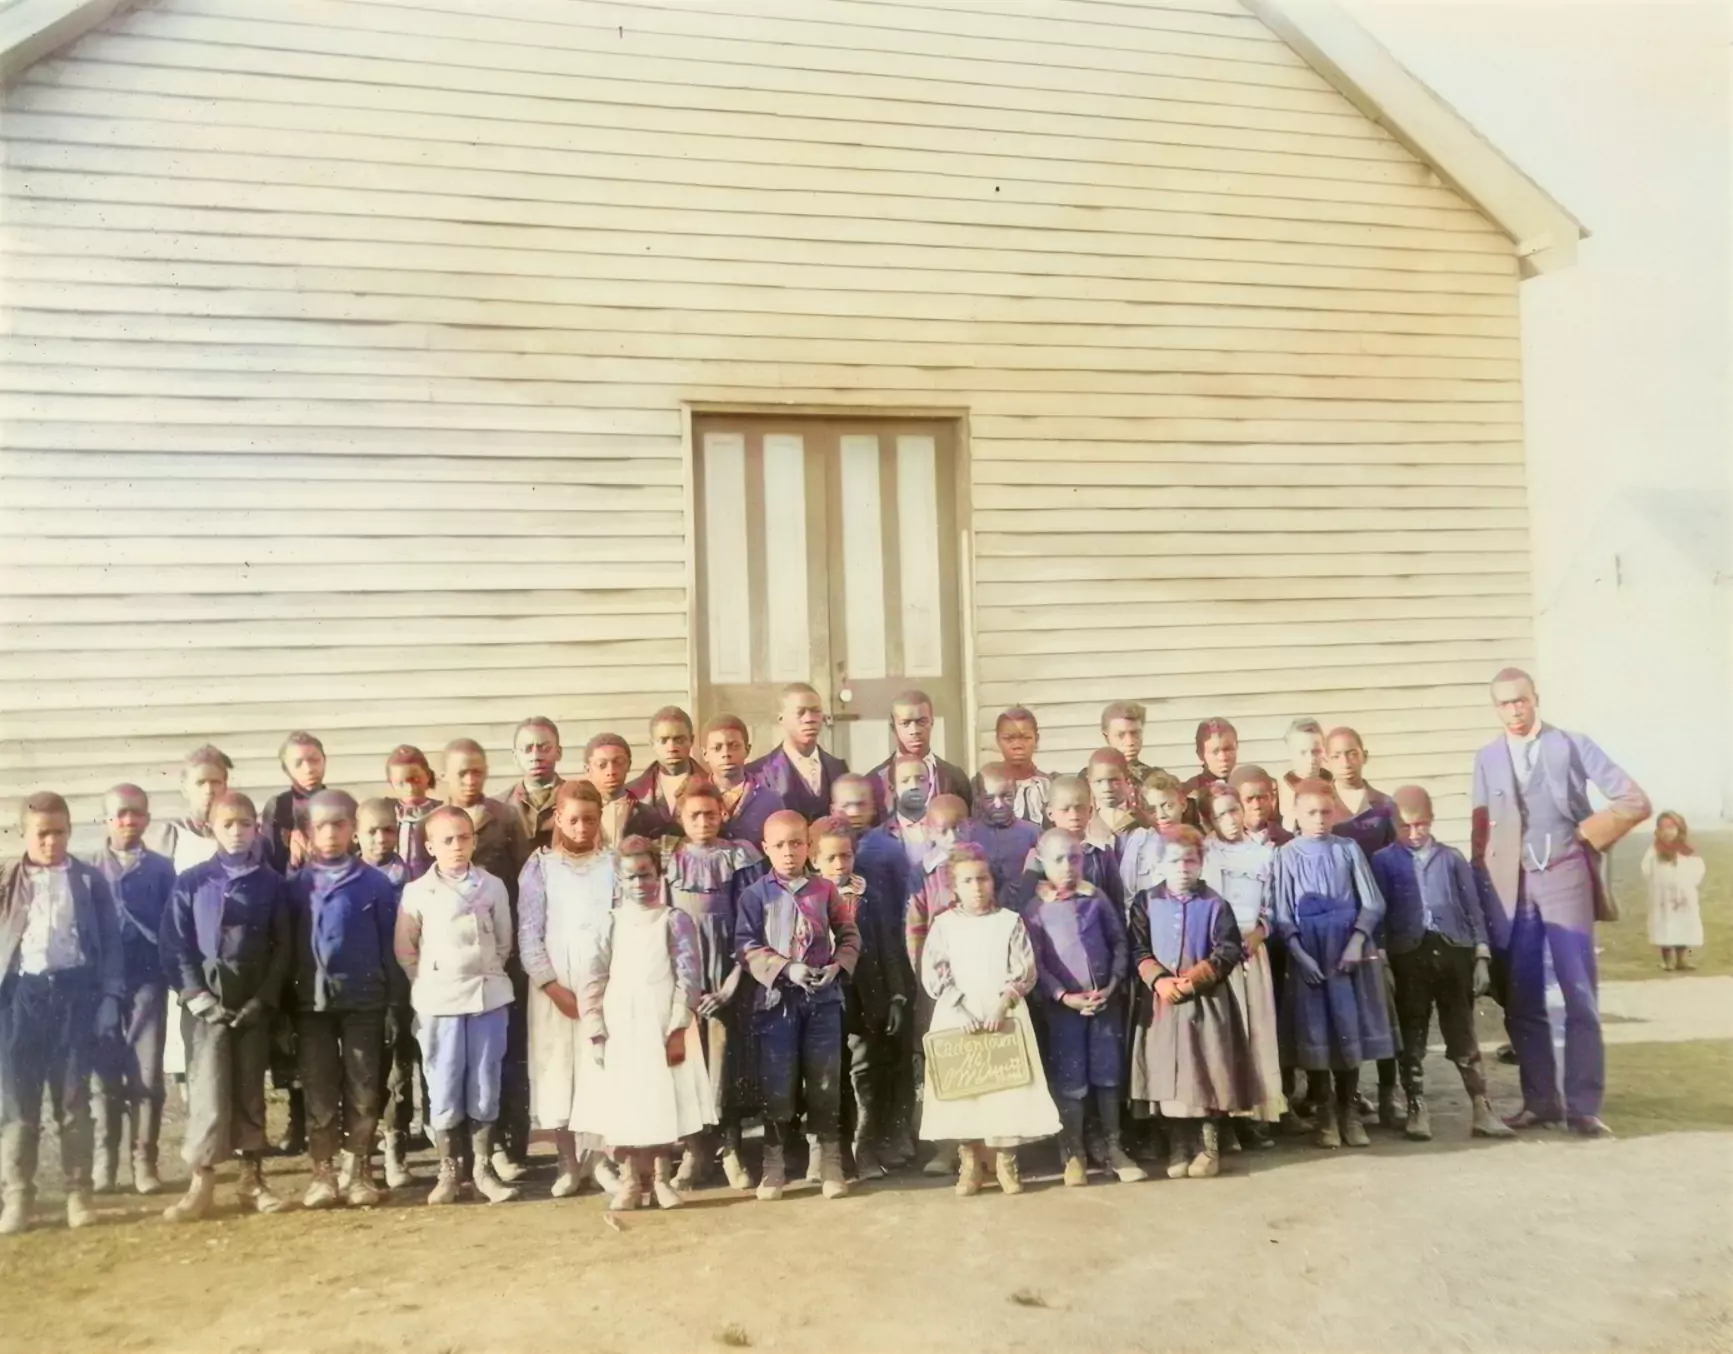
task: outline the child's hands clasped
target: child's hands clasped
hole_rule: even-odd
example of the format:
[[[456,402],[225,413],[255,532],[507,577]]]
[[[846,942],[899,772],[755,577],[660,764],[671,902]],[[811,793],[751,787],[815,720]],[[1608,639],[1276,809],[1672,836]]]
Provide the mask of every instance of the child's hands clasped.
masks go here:
[[[1176,977],[1168,975],[1157,979],[1154,985],[1154,989],[1157,999],[1170,1006],[1180,1003],[1189,993],[1184,984]]]

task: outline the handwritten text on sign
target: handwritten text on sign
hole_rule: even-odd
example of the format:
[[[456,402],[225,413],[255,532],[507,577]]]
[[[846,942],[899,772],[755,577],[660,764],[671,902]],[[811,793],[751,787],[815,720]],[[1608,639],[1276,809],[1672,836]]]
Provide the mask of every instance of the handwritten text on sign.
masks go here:
[[[1032,1079],[1032,1070],[1020,1031],[1014,1025],[1005,1031],[972,1033],[961,1030],[932,1031],[925,1036],[923,1043],[933,1094],[941,1101],[964,1099],[1028,1085]]]

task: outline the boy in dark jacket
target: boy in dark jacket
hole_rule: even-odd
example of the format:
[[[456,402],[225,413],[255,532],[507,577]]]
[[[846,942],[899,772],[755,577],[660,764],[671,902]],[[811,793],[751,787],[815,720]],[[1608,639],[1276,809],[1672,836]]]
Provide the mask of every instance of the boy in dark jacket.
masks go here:
[[[1402,786],[1391,800],[1397,840],[1372,856],[1372,875],[1386,903],[1382,932],[1394,982],[1401,1043],[1397,1059],[1407,1102],[1405,1136],[1424,1141],[1433,1136],[1424,1097],[1423,1062],[1435,1005],[1448,1059],[1456,1066],[1472,1105],[1471,1131],[1474,1136],[1507,1137],[1516,1136],[1492,1110],[1474,1026],[1474,1003],[1490,986],[1490,952],[1481,885],[1461,852],[1432,838],[1433,809],[1428,793],[1419,786]]]
[[[165,1099],[164,1060],[168,1012],[168,982],[161,963],[159,935],[176,879],[171,860],[144,847],[141,840],[150,820],[148,796],[139,787],[124,783],[111,789],[105,798],[107,841],[89,862],[107,881],[114,903],[124,963],[127,992],[122,1004],[121,1028],[116,1038],[102,1042],[97,1050],[96,1083],[101,1099],[103,1133],[95,1173],[96,1190],[107,1193],[116,1187],[124,1122],[129,1110],[133,1121],[133,1184],[140,1195],[159,1192],[158,1145]]]
[[[97,1042],[118,1036],[126,987],[123,958],[112,898],[106,881],[94,869],[67,856],[71,815],[63,797],[41,792],[26,799],[21,816],[25,853],[0,867],[0,1236],[26,1230],[34,1197],[43,1097],[50,1090],[57,1120],[69,1227],[80,1228],[97,1220],[91,1202],[93,1140],[89,1100],[90,1075]]]
[[[308,1209],[328,1208],[344,1200],[355,1206],[376,1206],[381,1196],[372,1179],[371,1157],[385,1090],[385,1026],[388,1011],[408,987],[393,955],[398,892],[384,873],[355,857],[356,801],[344,791],[323,790],[308,801],[308,858],[288,886],[295,950],[294,982],[299,1073],[306,1098],[312,1178],[303,1202]],[[344,1193],[339,1193],[334,1164],[340,1145],[353,1156],[353,1170]]]
[[[188,1113],[183,1154],[193,1173],[186,1195],[164,1212],[169,1221],[192,1221],[206,1216],[214,1197],[216,1168],[238,1152],[242,1161],[237,1193],[243,1207],[262,1213],[280,1212],[284,1203],[266,1186],[261,1169],[265,1147],[265,1076],[270,1057],[270,1018],[279,1001],[294,958],[288,889],[282,877],[260,858],[256,810],[248,796],[229,790],[214,801],[209,819],[216,856],[178,876],[161,934],[162,964],[180,993],[188,1055]]]

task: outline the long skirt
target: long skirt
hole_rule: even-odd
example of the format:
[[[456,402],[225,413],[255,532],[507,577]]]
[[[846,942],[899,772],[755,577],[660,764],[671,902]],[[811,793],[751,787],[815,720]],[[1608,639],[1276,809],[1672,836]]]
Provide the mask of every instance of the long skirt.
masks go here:
[[[1145,1017],[1133,1028],[1129,1097],[1145,1116],[1157,1108],[1164,1116],[1193,1118],[1250,1111],[1259,1103],[1259,1091],[1249,1054],[1245,1021],[1232,989],[1225,981],[1175,1006],[1152,999]]]
[[[1356,1070],[1365,1062],[1394,1057],[1397,1045],[1390,1021],[1391,1002],[1382,962],[1362,962],[1343,974],[1337,968],[1359,912],[1353,900],[1332,899],[1309,893],[1302,895],[1295,910],[1299,944],[1320,968],[1325,981],[1313,986],[1290,963],[1280,1010],[1279,1032],[1284,1062],[1304,1070]]]
[[[1266,1122],[1277,1122],[1287,1106],[1281,1087],[1278,1017],[1269,948],[1266,944],[1229,973],[1227,983],[1239,1006],[1245,1027],[1254,1091],[1254,1103],[1248,1112],[1250,1117]]]

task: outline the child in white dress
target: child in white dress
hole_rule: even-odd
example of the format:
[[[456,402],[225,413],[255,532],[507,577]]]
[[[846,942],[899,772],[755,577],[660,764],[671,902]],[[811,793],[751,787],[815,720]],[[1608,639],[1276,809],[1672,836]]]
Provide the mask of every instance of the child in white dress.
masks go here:
[[[577,1133],[584,1103],[598,1094],[600,1075],[579,1023],[578,991],[584,984],[585,967],[608,920],[616,893],[616,857],[602,844],[601,823],[603,807],[600,792],[586,781],[562,781],[555,796],[552,845],[538,849],[525,863],[519,877],[519,955],[529,982],[527,1018],[531,1114],[536,1127],[553,1132],[560,1166],[551,1191],[555,1198],[574,1196],[591,1176],[609,1194],[617,1190],[618,1179],[600,1152],[601,1140]]]
[[[609,1206],[614,1212],[635,1209],[649,1185],[659,1206],[670,1210],[684,1202],[672,1183],[671,1159],[681,1142],[717,1123],[717,1116],[695,1017],[702,986],[696,926],[687,914],[666,904],[656,850],[645,837],[626,837],[618,848],[619,898],[589,960],[579,1004],[590,1043],[601,1070],[600,1094],[584,1107],[584,1128],[603,1137],[621,1169],[621,1182]]]
[[[1689,962],[1690,949],[1702,947],[1704,937],[1698,892],[1706,872],[1705,862],[1689,843],[1686,820],[1676,812],[1666,811],[1657,816],[1654,841],[1643,857],[1641,868],[1649,889],[1649,939],[1660,951],[1663,970],[1691,971],[1695,966]]]
[[[1017,1032],[1032,1074],[1026,1085],[948,1101],[939,1099],[929,1059],[919,1135],[929,1141],[962,1143],[958,1195],[971,1196],[980,1190],[990,1150],[1001,1188],[1009,1195],[1023,1191],[1014,1148],[1058,1134],[1061,1122],[1048,1088],[1025,999],[1037,982],[1036,960],[1026,928],[1017,913],[998,907],[988,857],[978,845],[955,845],[948,859],[957,904],[934,918],[921,958],[921,981],[934,1002],[930,1031]]]

